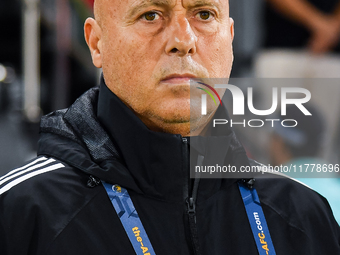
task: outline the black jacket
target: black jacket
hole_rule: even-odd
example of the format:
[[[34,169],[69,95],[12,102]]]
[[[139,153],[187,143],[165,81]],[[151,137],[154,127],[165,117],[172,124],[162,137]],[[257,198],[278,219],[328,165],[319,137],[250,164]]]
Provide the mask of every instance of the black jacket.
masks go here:
[[[146,128],[137,117],[102,84],[100,91],[96,88],[89,91],[79,99],[67,110],[57,111],[42,118],[38,157],[25,166],[0,179],[0,255],[38,254],[43,255],[106,254],[131,255],[135,253],[123,227],[103,187],[98,180],[120,185],[127,189],[149,237],[156,254],[193,254],[194,246],[188,216],[187,198],[192,195],[192,183],[189,178],[187,140],[180,136],[153,132]],[[259,195],[276,251],[277,255],[311,255],[340,254],[340,231],[326,200],[314,191],[292,180],[280,178],[281,179],[257,179],[254,185]],[[243,255],[258,254],[254,239],[237,185],[238,179],[202,179],[198,187],[196,206],[196,217],[197,241],[201,254],[221,255],[231,254]],[[232,140],[228,146],[226,158],[233,164],[248,163],[244,151],[232,133]]]

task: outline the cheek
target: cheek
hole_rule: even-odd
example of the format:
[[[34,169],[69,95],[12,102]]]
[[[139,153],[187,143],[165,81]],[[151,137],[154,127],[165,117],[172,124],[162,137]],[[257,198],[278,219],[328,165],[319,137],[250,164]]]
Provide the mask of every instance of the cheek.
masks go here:
[[[230,35],[226,34],[220,35],[222,34],[216,34],[211,36],[203,41],[201,47],[201,56],[203,56],[203,61],[204,65],[209,71],[210,78],[224,78],[229,77],[232,65],[233,59],[232,44]]]
[[[128,36],[111,39],[107,38],[103,47],[103,71],[105,75],[105,80],[108,87],[123,101],[132,107],[137,112],[144,111],[150,103],[155,91],[156,83],[153,79],[153,74],[158,62],[157,51],[153,46],[153,42],[149,39],[135,38],[128,32],[129,36]]]
[[[148,55],[147,50],[142,47],[143,43],[137,41],[128,36],[126,37],[122,37],[110,39],[106,39],[103,45],[103,69],[106,76],[110,75],[115,82],[115,86],[127,86],[138,81],[143,81],[143,76],[147,74],[150,66],[146,64]]]
[[[115,39],[107,39],[105,44],[103,46],[103,64],[106,68],[119,73],[119,77],[121,77],[125,79],[131,77],[131,72],[135,73],[138,72],[142,72],[143,65],[140,65],[140,60],[144,58],[145,56],[142,51],[138,50],[139,48],[137,47],[138,43],[134,40],[130,38],[117,38]]]
[[[147,36],[142,36],[134,31],[126,30],[119,30],[116,37],[110,35],[105,38],[104,59],[105,65],[121,71],[120,76],[128,76],[124,78],[139,77],[147,76],[151,77],[151,74],[158,62],[161,52],[161,46],[158,38]]]

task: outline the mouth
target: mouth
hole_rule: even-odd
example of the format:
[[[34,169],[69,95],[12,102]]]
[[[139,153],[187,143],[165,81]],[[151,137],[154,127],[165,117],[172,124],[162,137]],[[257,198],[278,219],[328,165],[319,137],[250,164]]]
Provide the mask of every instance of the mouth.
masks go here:
[[[165,77],[165,78],[161,80],[161,83],[173,84],[174,85],[178,84],[183,85],[181,84],[186,84],[190,85],[190,80],[194,79],[198,79],[196,78],[198,77],[192,74],[172,74]]]

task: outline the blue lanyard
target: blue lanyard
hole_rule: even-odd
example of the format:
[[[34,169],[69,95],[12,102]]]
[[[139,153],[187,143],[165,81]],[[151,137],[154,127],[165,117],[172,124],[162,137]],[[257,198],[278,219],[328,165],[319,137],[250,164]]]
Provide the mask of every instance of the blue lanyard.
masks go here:
[[[104,187],[121,222],[137,255],[155,255],[153,248],[136,210],[130,197],[127,190],[117,185],[113,185],[103,182],[102,181]],[[261,206],[259,198],[255,189],[250,189],[239,182],[239,188],[247,213],[256,244],[260,255],[276,255],[265,217]]]
[[[119,217],[124,228],[137,255],[155,255],[153,248],[141,221],[130,197],[127,190],[117,185],[113,185],[103,182],[102,182],[107,193],[118,216]]]
[[[273,243],[271,238],[267,224],[261,205],[258,195],[255,189],[251,189],[243,184],[239,183],[239,189],[244,203],[248,218],[258,250],[260,255],[276,255]]]

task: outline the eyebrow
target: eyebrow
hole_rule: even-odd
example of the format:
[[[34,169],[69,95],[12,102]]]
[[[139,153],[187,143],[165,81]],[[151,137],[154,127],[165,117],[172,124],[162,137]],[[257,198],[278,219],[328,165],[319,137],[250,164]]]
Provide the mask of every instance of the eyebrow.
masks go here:
[[[213,0],[198,0],[194,1],[191,1],[193,2],[188,4],[188,8],[195,8],[205,6],[216,7],[219,11],[220,9],[220,3]]]
[[[142,9],[146,8],[150,6],[154,6],[165,7],[170,6],[172,2],[175,2],[172,0],[144,0],[139,3],[133,6],[128,12],[128,17],[132,17],[133,16],[137,13]]]

